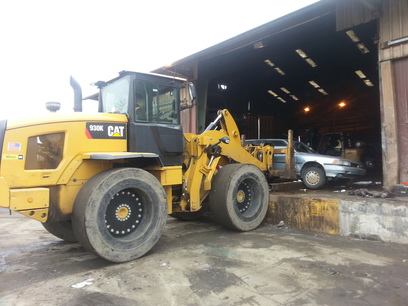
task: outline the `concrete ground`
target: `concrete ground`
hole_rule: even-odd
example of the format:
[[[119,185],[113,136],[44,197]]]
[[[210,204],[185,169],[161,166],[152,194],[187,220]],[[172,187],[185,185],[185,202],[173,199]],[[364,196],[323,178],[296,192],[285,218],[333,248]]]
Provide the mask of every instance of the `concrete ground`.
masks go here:
[[[0,305],[216,305],[408,305],[408,251],[405,245],[308,232],[265,224],[255,231],[244,233],[231,232],[215,224],[210,216],[195,222],[182,222],[169,217],[166,231],[158,243],[146,256],[131,262],[120,264],[111,264],[85,251],[80,245],[65,243],[46,232],[38,222],[15,213],[10,216],[7,210],[0,209]]]

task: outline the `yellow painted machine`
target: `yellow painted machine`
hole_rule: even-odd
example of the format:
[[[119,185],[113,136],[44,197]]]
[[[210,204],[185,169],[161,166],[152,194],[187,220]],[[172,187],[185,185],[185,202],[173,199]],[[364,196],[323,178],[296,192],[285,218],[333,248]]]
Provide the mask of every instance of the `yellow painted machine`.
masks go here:
[[[116,78],[107,82],[97,82],[99,93],[99,112],[94,114],[82,113],[82,95],[79,85],[71,78],[75,94],[75,113],[67,114],[51,113],[43,117],[20,120],[0,120],[0,206],[4,207],[40,221],[51,234],[70,242],[78,242],[86,249],[107,260],[114,262],[125,262],[142,256],[154,246],[163,232],[168,214],[180,219],[192,220],[201,216],[209,210],[220,224],[233,230],[246,231],[256,228],[265,217],[268,205],[269,192],[266,178],[275,176],[295,178],[292,147],[288,145],[287,172],[274,172],[272,163],[274,151],[273,147],[267,146],[245,148],[241,144],[240,133],[234,120],[227,110],[219,110],[217,119],[201,134],[183,134],[180,124],[180,89],[188,85],[194,94],[193,86],[183,79],[159,75],[124,71]]]

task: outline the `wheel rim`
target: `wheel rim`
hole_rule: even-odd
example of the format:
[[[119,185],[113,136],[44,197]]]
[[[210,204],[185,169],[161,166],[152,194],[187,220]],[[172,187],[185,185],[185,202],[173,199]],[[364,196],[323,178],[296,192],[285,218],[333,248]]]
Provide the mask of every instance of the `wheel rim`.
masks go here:
[[[316,185],[320,182],[320,178],[319,174],[315,171],[308,171],[306,175],[306,181],[311,185]]]
[[[130,234],[136,230],[142,221],[145,211],[143,202],[141,196],[133,189],[125,189],[115,194],[111,199],[107,207],[105,217],[105,224],[108,231],[113,237],[123,237]]]
[[[251,189],[249,184],[245,181],[244,181],[239,185],[238,190],[236,196],[236,204],[238,209],[241,214],[244,214],[249,208],[251,203],[252,195]]]

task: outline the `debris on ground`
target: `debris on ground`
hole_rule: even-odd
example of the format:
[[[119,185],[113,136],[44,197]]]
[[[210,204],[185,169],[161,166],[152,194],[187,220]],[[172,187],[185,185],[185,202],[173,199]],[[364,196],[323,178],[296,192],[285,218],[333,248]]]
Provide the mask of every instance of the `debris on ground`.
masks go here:
[[[285,225],[284,221],[280,221],[278,225],[276,226],[279,228],[283,227]]]
[[[394,197],[394,194],[383,187],[382,191],[377,191],[369,190],[365,188],[359,188],[361,189],[357,189],[354,191],[349,191],[348,195],[355,195],[365,197],[384,198],[389,198]]]

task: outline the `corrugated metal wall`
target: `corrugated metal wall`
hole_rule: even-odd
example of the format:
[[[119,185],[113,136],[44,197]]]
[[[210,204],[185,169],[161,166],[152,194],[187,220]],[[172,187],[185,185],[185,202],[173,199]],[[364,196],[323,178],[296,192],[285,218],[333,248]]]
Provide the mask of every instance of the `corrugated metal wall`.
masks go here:
[[[398,154],[399,172],[398,174],[400,182],[408,182],[408,58],[393,61],[393,77],[395,81],[395,101],[398,136]]]
[[[379,56],[381,88],[382,122],[383,166],[383,182],[384,186],[389,187],[408,180],[408,96],[408,12],[408,0],[382,0],[381,16],[379,22]]]
[[[408,0],[384,0],[380,22],[380,48],[379,57],[380,61],[399,58],[408,56],[408,41],[394,44],[395,45],[388,45],[402,38],[408,38]]]
[[[336,0],[336,23],[337,31],[339,31],[350,28],[357,25],[368,22],[375,19],[379,17],[379,1],[373,0]]]

